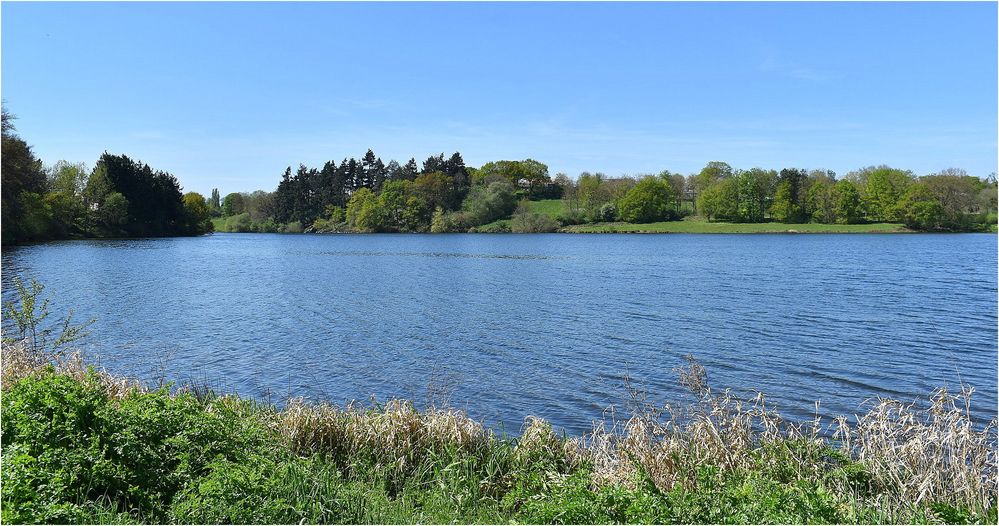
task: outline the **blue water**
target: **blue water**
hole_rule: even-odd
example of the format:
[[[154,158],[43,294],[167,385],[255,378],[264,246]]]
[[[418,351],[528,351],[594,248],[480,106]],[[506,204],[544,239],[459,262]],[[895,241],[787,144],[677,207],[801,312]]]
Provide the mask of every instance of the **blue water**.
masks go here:
[[[449,394],[450,402],[492,426],[516,433],[527,414],[543,417],[571,433],[586,432],[611,404],[622,410],[629,398],[622,377],[647,390],[651,402],[683,398],[673,370],[689,352],[704,364],[712,387],[764,391],[789,416],[812,416],[817,399],[824,417],[858,413],[865,398],[880,395],[912,400],[925,397],[936,387],[967,383],[976,387],[975,418],[983,422],[997,415],[997,235],[325,235],[218,234],[197,238],[59,242],[5,249],[2,258],[4,300],[9,300],[10,279],[17,274],[34,276],[46,285],[55,314],[74,308],[79,319],[97,318],[84,348],[108,369],[145,378],[203,379],[243,394],[279,400],[291,394],[333,400],[405,397],[424,404],[431,396],[428,384]]]

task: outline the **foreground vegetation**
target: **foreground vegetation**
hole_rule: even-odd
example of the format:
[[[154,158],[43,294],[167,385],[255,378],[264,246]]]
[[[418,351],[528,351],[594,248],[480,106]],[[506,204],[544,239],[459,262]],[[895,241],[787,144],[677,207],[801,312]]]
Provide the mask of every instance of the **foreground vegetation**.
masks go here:
[[[929,410],[920,411],[891,400],[880,400],[857,423],[836,422],[836,442],[823,438],[815,428],[792,425],[766,406],[762,396],[747,401],[705,388],[689,408],[637,404],[633,415],[578,439],[560,436],[544,421],[529,418],[518,438],[498,437],[457,409],[431,407],[421,412],[405,401],[342,408],[293,400],[281,408],[189,386],[154,390],[89,369],[74,358],[43,366],[13,346],[4,355],[2,502],[4,523],[450,523],[903,523],[996,522],[995,434],[972,427],[963,406],[966,394],[935,393]]]
[[[407,401],[343,407],[294,399],[279,407],[212,391],[200,385],[149,387],[96,370],[65,347],[82,333],[67,322],[45,326],[46,304],[38,301],[39,286],[22,288],[21,302],[7,304],[0,415],[2,522],[7,523],[667,523],[996,523],[997,485],[995,420],[983,429],[970,421],[970,390],[955,394],[940,389],[922,407],[879,398],[856,420],[796,423],[783,419],[760,395],[744,398],[709,388],[706,372],[691,357],[676,373],[691,395],[688,405],[654,405],[633,388],[630,417],[596,423],[593,432],[579,438],[558,435],[547,422],[528,417],[519,437],[498,436],[459,410],[431,405],[420,412]]]

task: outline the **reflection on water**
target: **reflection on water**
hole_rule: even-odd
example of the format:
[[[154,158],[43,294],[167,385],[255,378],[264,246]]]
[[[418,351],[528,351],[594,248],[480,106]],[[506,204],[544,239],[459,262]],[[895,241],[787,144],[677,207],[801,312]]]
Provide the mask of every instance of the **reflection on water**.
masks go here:
[[[309,235],[219,234],[199,238],[58,242],[3,250],[4,300],[13,274],[33,275],[53,293],[52,312],[74,309],[79,319],[97,318],[87,348],[113,370],[150,377],[165,369],[177,379],[203,377],[248,395],[280,397],[298,395],[335,400],[404,397],[420,402],[441,394],[476,417],[515,433],[526,415],[544,416],[573,433],[583,432],[610,404],[625,406],[628,397],[621,380],[626,373],[656,401],[683,396],[671,371],[691,352],[706,366],[712,386],[765,391],[789,415],[810,416],[819,398],[823,415],[854,414],[867,396],[886,395],[911,400],[962,380],[977,387],[976,418],[995,417],[997,360],[996,235],[663,235]]]

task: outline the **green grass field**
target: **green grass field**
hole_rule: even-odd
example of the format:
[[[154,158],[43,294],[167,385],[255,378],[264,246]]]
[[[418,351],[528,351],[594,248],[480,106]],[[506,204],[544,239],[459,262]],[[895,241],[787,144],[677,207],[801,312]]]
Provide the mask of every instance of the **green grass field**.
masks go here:
[[[545,214],[553,218],[554,218],[561,214],[564,209],[564,205],[562,199],[547,199],[549,200],[527,201],[530,212]]]
[[[563,230],[572,233],[885,233],[912,232],[899,223],[881,223],[846,225],[830,224],[737,223],[711,222],[698,218],[689,220],[640,224],[618,222],[568,226]]]

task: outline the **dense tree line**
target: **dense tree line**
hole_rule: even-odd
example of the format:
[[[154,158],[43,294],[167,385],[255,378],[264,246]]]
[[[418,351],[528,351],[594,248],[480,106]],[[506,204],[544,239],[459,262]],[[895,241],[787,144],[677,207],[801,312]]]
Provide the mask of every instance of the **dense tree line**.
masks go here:
[[[459,153],[429,157],[420,169],[413,158],[403,166],[392,160],[386,165],[370,150],[360,161],[350,158],[338,164],[330,161],[321,170],[300,166],[295,173],[288,167],[276,191],[226,195],[216,213],[224,217],[218,229],[228,231],[291,232],[378,232],[553,231],[565,225],[619,221],[638,223],[678,220],[692,214],[711,221],[852,224],[878,222],[903,223],[911,229],[930,231],[973,231],[993,229],[996,223],[996,185],[994,176],[983,180],[956,169],[919,177],[909,171],[883,166],[863,168],[838,179],[834,171],[793,168],[738,170],[723,162],[712,161],[696,174],[685,175],[664,171],[656,175],[611,177],[598,173],[583,172],[575,181],[563,173],[549,178],[547,165],[534,160],[489,162],[479,168],[466,167]],[[531,210],[526,201],[561,198],[560,213],[546,214]]]
[[[16,134],[12,116],[4,108],[2,132],[2,238],[4,244],[27,241],[79,237],[156,236],[195,235],[212,231],[211,208],[201,195],[193,192],[183,195],[176,177],[122,155],[103,154],[91,171],[82,163],[75,164],[62,161],[47,169],[23,139]]]
[[[833,171],[786,168],[779,171],[759,168],[739,170],[721,162],[710,162],[700,172],[685,177],[668,171],[638,178],[631,177],[609,178],[601,174],[582,173],[575,182],[560,174],[555,181],[563,186],[564,215],[558,218],[562,224],[615,221],[638,223],[675,220],[690,214],[700,215],[710,221],[851,224],[874,222],[900,222],[913,229],[931,231],[971,231],[992,229],[996,223],[996,183],[994,175],[986,179],[970,176],[961,169],[949,169],[939,173],[918,177],[910,171],[883,166],[869,167],[848,174],[840,180]]]
[[[428,158],[419,166],[413,157],[403,165],[394,160],[384,163],[370,148],[361,159],[346,158],[339,163],[328,161],[320,169],[301,165],[294,172],[288,166],[275,192],[233,193],[226,196],[220,206],[219,229],[225,231],[290,232],[304,231],[327,232],[442,232],[463,231],[511,216],[520,200],[559,196],[563,188],[549,178],[547,165],[534,160],[490,162],[478,169],[466,166],[460,153],[456,152],[449,157],[442,153]]]

